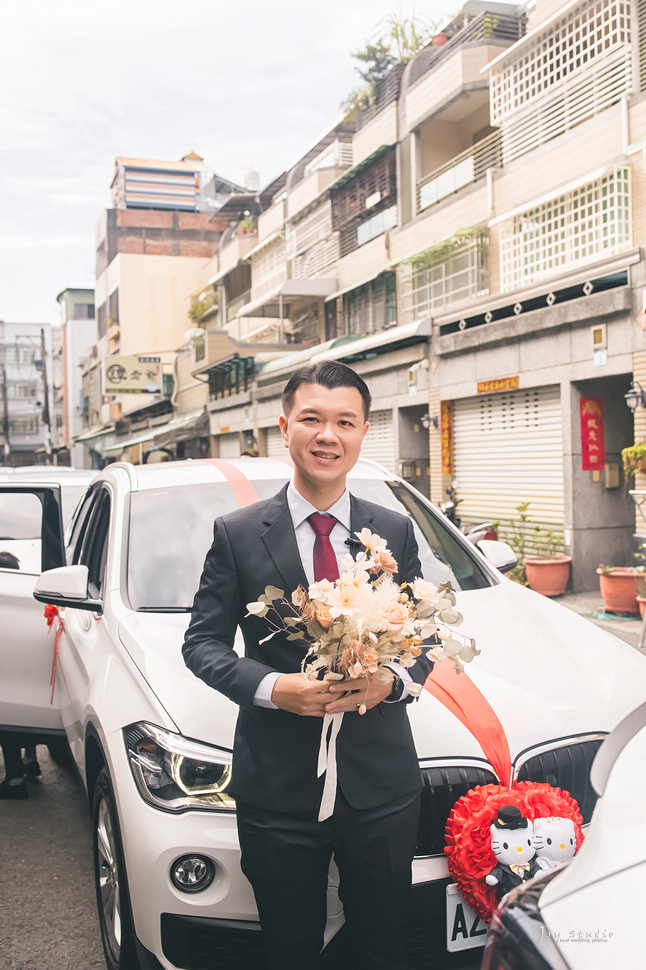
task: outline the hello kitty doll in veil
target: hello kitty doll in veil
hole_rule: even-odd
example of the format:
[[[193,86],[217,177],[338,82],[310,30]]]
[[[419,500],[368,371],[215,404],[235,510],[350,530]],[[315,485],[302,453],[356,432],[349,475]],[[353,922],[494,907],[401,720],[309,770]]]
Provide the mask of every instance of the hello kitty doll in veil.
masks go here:
[[[534,830],[533,843],[536,853],[536,860],[542,871],[558,869],[567,863],[574,855],[576,851],[576,838],[574,822],[570,818],[552,817],[534,819]]]
[[[533,841],[534,833],[533,823],[527,818],[523,816],[518,808],[512,805],[504,805],[499,810],[490,828],[491,836],[491,846],[497,861],[496,865],[485,878],[487,885],[495,887],[498,900],[502,899],[505,895],[540,871],[535,858],[536,852]]]

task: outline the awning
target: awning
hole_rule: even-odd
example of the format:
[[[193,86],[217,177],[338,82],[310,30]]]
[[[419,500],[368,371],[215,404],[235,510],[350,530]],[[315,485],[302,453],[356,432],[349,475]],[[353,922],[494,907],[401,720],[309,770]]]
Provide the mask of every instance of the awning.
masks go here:
[[[329,190],[335,190],[340,188],[358,175],[381,158],[385,153],[394,147],[393,143],[380,146],[368,156],[347,171],[328,187]]]
[[[319,278],[301,279],[286,280],[262,297],[245,304],[237,313],[237,317],[279,316],[281,305],[284,310],[292,302],[297,299],[310,297],[324,299],[336,291],[337,285],[336,280]]]
[[[341,360],[374,352],[382,348],[387,351],[394,343],[409,342],[421,342],[431,336],[432,329],[432,322],[430,316],[402,326],[396,326],[359,338],[348,345],[340,345],[332,346],[315,355],[310,359],[313,364],[325,360]]]
[[[192,435],[187,434],[198,429],[202,423],[206,429],[207,416],[203,408],[195,411],[177,415],[166,424],[157,426],[131,438],[117,442],[102,450],[102,454],[117,454],[132,446],[161,437],[170,437],[170,440],[181,440]]]
[[[106,435],[115,431],[116,424],[112,423],[108,425],[101,425],[95,426],[87,431],[77,436],[72,440],[71,444],[78,442],[90,441],[91,439],[100,437]]]

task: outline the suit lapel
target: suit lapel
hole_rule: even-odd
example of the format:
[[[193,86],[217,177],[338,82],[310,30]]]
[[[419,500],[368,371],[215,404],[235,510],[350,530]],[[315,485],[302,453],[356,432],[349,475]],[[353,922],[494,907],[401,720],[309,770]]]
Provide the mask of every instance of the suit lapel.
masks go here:
[[[262,535],[262,540],[284,586],[287,598],[300,584],[307,588],[308,584],[301,560],[295,536],[293,525],[286,498],[287,485],[271,500],[264,518],[266,528]]]
[[[350,493],[351,517],[351,539],[356,539],[355,533],[359,532],[365,527],[372,528],[373,516],[368,506],[363,502]]]

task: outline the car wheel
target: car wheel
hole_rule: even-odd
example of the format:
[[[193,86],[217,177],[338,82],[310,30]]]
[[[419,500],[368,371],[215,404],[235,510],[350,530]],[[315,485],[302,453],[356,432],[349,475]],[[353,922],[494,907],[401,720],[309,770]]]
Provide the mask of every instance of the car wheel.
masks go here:
[[[72,764],[72,757],[70,748],[66,737],[52,737],[46,742],[50,757],[56,764],[62,767],[66,767]]]
[[[106,962],[109,970],[139,970],[139,964],[136,958],[129,897],[117,814],[108,770],[104,767],[98,775],[93,797],[93,855],[96,895],[101,933]]]

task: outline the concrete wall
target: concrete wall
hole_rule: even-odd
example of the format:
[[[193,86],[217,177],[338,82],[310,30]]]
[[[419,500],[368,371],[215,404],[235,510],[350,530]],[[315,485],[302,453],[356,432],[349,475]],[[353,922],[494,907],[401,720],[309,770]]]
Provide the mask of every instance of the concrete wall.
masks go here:
[[[632,416],[625,403],[623,396],[629,384],[629,375],[583,381],[563,388],[564,393],[569,392],[570,411],[568,424],[564,424],[564,440],[569,437],[570,447],[565,449],[566,470],[570,485],[566,489],[566,529],[571,529],[572,582],[575,589],[595,589],[598,581],[595,570],[600,563],[607,565],[633,565],[632,540],[634,529],[634,505],[628,491],[621,468],[621,449],[632,443]],[[600,397],[603,402],[606,462],[620,465],[620,487],[607,489],[605,472],[582,471],[579,402],[581,397]]]

